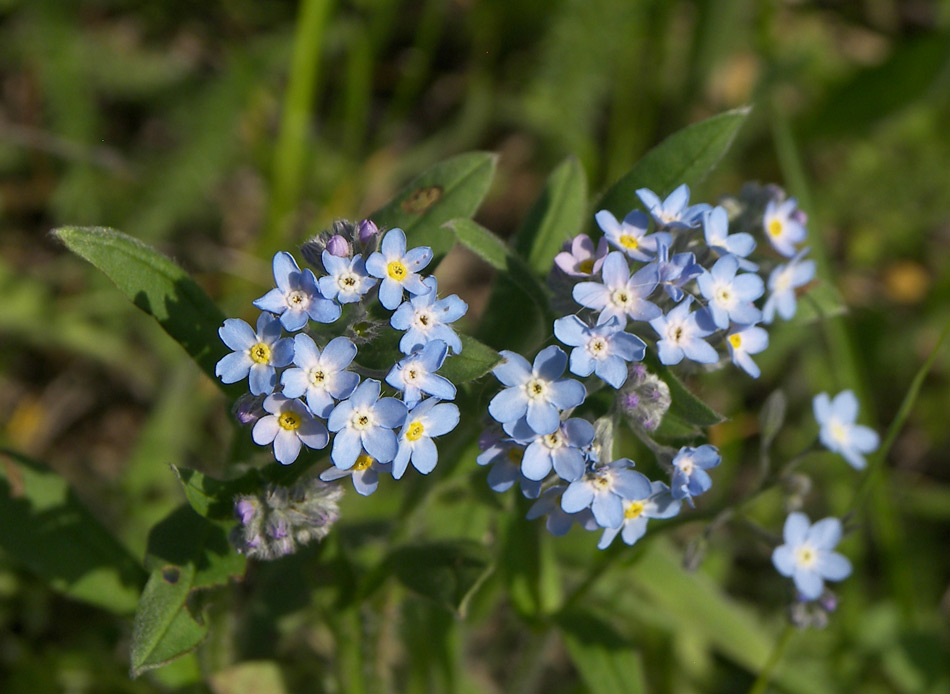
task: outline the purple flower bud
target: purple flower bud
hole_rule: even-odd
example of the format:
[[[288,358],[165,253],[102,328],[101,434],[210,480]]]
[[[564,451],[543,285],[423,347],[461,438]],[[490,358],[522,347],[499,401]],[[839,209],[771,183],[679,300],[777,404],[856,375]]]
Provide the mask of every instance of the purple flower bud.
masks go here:
[[[339,235],[334,235],[327,241],[326,250],[333,256],[349,258],[352,252],[349,244],[346,239]]]
[[[236,420],[242,425],[249,425],[254,423],[264,415],[263,404],[264,396],[254,396],[249,393],[245,393],[238,398],[232,408],[232,413]]]
[[[375,238],[379,231],[378,227],[372,220],[364,219],[358,223],[358,239],[361,244],[366,245],[370,243]]]
[[[250,497],[241,497],[235,505],[235,515],[240,520],[243,525],[248,525],[258,512],[258,506],[255,500]]]

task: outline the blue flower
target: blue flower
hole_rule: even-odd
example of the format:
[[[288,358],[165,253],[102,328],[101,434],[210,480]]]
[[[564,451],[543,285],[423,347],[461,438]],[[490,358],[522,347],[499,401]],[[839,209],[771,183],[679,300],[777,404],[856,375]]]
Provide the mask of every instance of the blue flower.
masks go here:
[[[587,278],[598,273],[608,252],[607,240],[603,237],[598,241],[596,247],[590,237],[585,234],[579,234],[565,244],[564,249],[555,256],[554,265],[567,276],[575,278]]]
[[[643,188],[636,191],[638,196],[659,227],[673,229],[686,229],[696,227],[702,214],[709,209],[709,205],[704,203],[688,207],[690,192],[687,184],[683,184],[678,187],[663,201],[651,190]]]
[[[639,499],[625,499],[623,503],[623,522],[618,528],[605,528],[598,545],[598,549],[606,549],[618,534],[621,534],[623,542],[628,545],[633,545],[645,534],[648,520],[652,518],[657,519],[665,519],[673,517],[679,513],[681,502],[673,498],[667,485],[658,481],[651,481],[649,495]]]
[[[538,434],[550,434],[557,430],[560,421],[559,410],[566,410],[580,405],[586,397],[586,388],[576,380],[561,378],[567,363],[567,355],[559,348],[553,345],[544,349],[536,356],[533,366],[518,354],[505,350],[499,353],[506,360],[492,370],[494,375],[506,388],[494,396],[489,405],[489,412],[496,421],[503,423],[513,421],[525,416],[528,425]]]
[[[336,256],[324,250],[322,256],[323,264],[329,275],[319,278],[318,285],[321,293],[329,299],[335,299],[341,304],[358,302],[378,281],[369,277],[362,256],[357,255],[351,258],[344,258]]]
[[[335,435],[331,455],[331,459],[336,467],[345,470],[353,466],[361,452],[365,450],[370,456],[382,463],[392,462],[398,447],[393,429],[402,425],[406,415],[406,406],[397,399],[389,397],[379,399],[381,383],[374,379],[368,379],[359,385],[349,399],[338,404],[329,415],[327,426]]]
[[[585,507],[576,512],[568,512],[564,510],[560,501],[565,490],[564,485],[557,485],[546,490],[527,512],[526,519],[531,520],[547,515],[546,528],[553,536],[564,536],[575,522],[588,531],[596,529],[598,525],[589,508]]]
[[[448,324],[460,319],[467,311],[468,305],[454,294],[441,300],[437,299],[437,282],[435,277],[427,277],[423,282],[427,288],[426,292],[413,296],[398,307],[392,315],[390,325],[397,330],[406,331],[399,343],[399,350],[405,354],[409,354],[417,347],[421,347],[434,340],[443,340],[454,354],[459,354],[462,349],[460,338]]]
[[[622,386],[627,376],[627,362],[642,360],[645,353],[645,343],[639,338],[624,331],[619,319],[613,318],[608,322],[591,327],[572,314],[554,321],[554,334],[562,343],[575,347],[570,354],[570,371],[576,375],[585,377],[595,372],[597,376],[616,389]]]
[[[289,369],[283,372],[281,379],[284,395],[294,398],[306,395],[308,405],[313,414],[326,419],[334,405],[334,401],[344,399],[350,396],[359,383],[359,375],[345,370],[356,356],[357,348],[347,337],[336,337],[329,342],[321,353],[311,337],[305,334],[297,334],[294,339],[294,363],[298,368]]]
[[[797,308],[796,289],[809,283],[815,276],[816,266],[814,260],[802,260],[808,249],[804,248],[787,264],[776,267],[771,274],[768,281],[768,287],[771,292],[763,307],[763,320],[766,324],[773,322],[776,311],[785,320],[790,320],[794,315]]]
[[[824,586],[824,580],[839,581],[850,575],[852,570],[849,560],[842,555],[833,551],[843,535],[841,522],[835,517],[825,518],[811,525],[808,516],[796,511],[787,517],[783,531],[784,543],[773,550],[772,563],[781,575],[793,578],[796,588],[805,599],[814,600],[821,596]]]
[[[601,311],[598,322],[603,324],[615,315],[624,326],[628,319],[648,321],[663,315],[658,306],[645,299],[656,289],[659,279],[655,265],[646,265],[631,276],[629,268],[623,254],[615,251],[608,254],[602,267],[603,283],[595,282],[580,282],[573,288],[572,295],[575,301],[582,306]]]
[[[447,355],[447,344],[440,340],[433,340],[420,349],[403,358],[394,366],[386,377],[386,382],[394,388],[403,392],[403,400],[407,407],[413,407],[421,398],[423,393],[431,395],[443,400],[451,400],[455,398],[456,388],[449,380],[435,373],[442,365]]]
[[[718,354],[714,348],[702,339],[713,332],[700,327],[697,321],[697,314],[689,310],[693,299],[688,295],[685,300],[669,311],[667,315],[651,320],[650,324],[661,338],[657,343],[659,358],[663,365],[674,365],[680,363],[684,357],[699,363],[715,363],[718,359]]]
[[[649,223],[648,217],[640,211],[633,211],[626,215],[621,224],[608,210],[601,210],[595,216],[596,221],[603,231],[608,242],[624,254],[634,260],[647,261],[654,257],[657,251],[658,244],[671,245],[672,241],[671,235],[665,231],[647,235]]]
[[[731,254],[740,259],[739,264],[740,268],[750,271],[756,271],[759,267],[750,261],[744,260],[757,246],[752,234],[741,232],[730,235],[728,231],[728,216],[724,207],[717,206],[703,214],[702,219],[705,239],[708,246],[721,256]]]
[[[526,498],[533,499],[539,497],[542,485],[540,481],[528,480],[521,472],[521,464],[526,446],[504,436],[498,427],[493,427],[483,432],[479,439],[479,446],[482,451],[476,458],[477,465],[491,465],[486,481],[493,491],[501,493],[511,488],[518,481],[522,492]]]
[[[706,471],[719,465],[721,461],[721,457],[717,448],[709,444],[705,444],[695,448],[686,446],[682,447],[672,461],[673,469],[671,484],[671,492],[674,498],[680,500],[684,498],[693,506],[692,498],[701,494],[712,487],[712,479]]]
[[[827,393],[822,393],[814,397],[813,406],[815,417],[820,427],[819,437],[823,445],[831,451],[842,455],[850,465],[856,469],[866,468],[866,461],[863,455],[876,451],[880,442],[878,434],[870,428],[856,423],[858,411],[858,401],[852,390],[846,390],[838,394],[832,401]]]
[[[623,499],[639,499],[649,496],[651,490],[650,481],[645,475],[631,469],[634,463],[628,459],[622,458],[587,472],[584,477],[571,483],[561,498],[561,508],[568,513],[576,513],[586,508],[590,508],[598,525],[607,528],[618,528],[622,523],[624,518]]]
[[[301,444],[313,449],[321,449],[328,444],[328,432],[323,423],[315,418],[301,401],[278,394],[272,394],[265,399],[263,407],[269,414],[259,419],[252,429],[252,438],[259,446],[274,444],[274,454],[277,461],[285,465],[293,463],[299,455]]]
[[[328,482],[335,481],[349,476],[357,493],[363,496],[370,496],[378,487],[379,472],[391,472],[392,467],[391,463],[380,463],[364,451],[357,458],[354,464],[350,468],[343,470],[333,466],[322,472],[319,477],[321,481]]]
[[[442,403],[436,398],[428,398],[417,405],[408,412],[403,426],[398,438],[398,449],[393,462],[393,475],[395,479],[400,479],[406,471],[409,461],[421,474],[429,474],[437,464],[438,450],[431,437],[441,436],[455,429],[460,419],[459,407],[452,403]]]
[[[764,283],[758,275],[749,273],[736,276],[739,265],[738,259],[732,255],[726,255],[719,259],[708,273],[701,275],[696,281],[702,294],[708,301],[707,310],[714,324],[721,329],[728,329],[730,320],[742,324],[752,324],[760,321],[762,317],[761,311],[752,303],[764,293]]]
[[[690,280],[702,275],[705,271],[703,267],[695,262],[695,257],[693,253],[687,252],[675,254],[671,260],[669,256],[669,246],[661,243],[658,248],[656,260],[651,264],[656,267],[659,280],[659,283],[670,298],[677,302],[682,300],[684,293],[681,287]]]
[[[366,261],[366,268],[369,274],[382,280],[379,289],[379,298],[382,305],[392,311],[401,303],[404,288],[413,294],[422,294],[428,291],[418,273],[431,261],[433,254],[430,247],[419,247],[406,251],[406,235],[402,229],[395,228],[386,233],[381,243],[379,251],[373,253]]]
[[[768,333],[762,328],[755,326],[735,326],[732,332],[727,335],[726,341],[733,363],[754,378],[758,378],[761,370],[749,355],[759,353],[765,350],[769,345]]]
[[[536,434],[526,422],[523,418],[506,424],[505,429],[517,442],[526,445],[521,461],[521,472],[529,480],[542,481],[553,469],[558,476],[570,483],[584,475],[586,458],[584,450],[589,448],[594,438],[594,428],[587,420],[579,418],[571,418],[563,422],[554,432],[544,435]]]
[[[306,326],[309,318],[321,323],[332,323],[340,317],[341,309],[339,305],[320,294],[312,271],[308,269],[301,271],[291,254],[286,252],[278,252],[273,259],[273,273],[277,287],[252,303],[257,308],[280,315],[280,322],[287,331],[294,332]]]
[[[225,383],[236,383],[249,375],[249,386],[252,395],[264,395],[272,392],[276,384],[276,369],[285,366],[291,362],[294,352],[293,341],[289,338],[281,338],[281,325],[277,318],[268,313],[263,313],[258,317],[256,333],[245,321],[238,319],[227,319],[218,332],[223,342],[234,351],[217,362],[215,369],[216,375]]]
[[[790,198],[781,202],[773,199],[769,201],[764,211],[763,224],[767,237],[776,251],[786,257],[791,257],[796,254],[795,245],[803,241],[806,236],[806,230],[804,224],[804,213],[797,209],[797,202],[795,198]]]

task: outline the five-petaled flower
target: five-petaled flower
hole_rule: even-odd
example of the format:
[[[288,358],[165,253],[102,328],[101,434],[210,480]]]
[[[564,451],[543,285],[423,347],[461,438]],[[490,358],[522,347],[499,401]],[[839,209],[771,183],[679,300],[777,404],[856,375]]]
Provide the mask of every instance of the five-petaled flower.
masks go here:
[[[572,315],[554,320],[554,334],[564,344],[575,347],[570,354],[570,371],[579,376],[588,376],[593,373],[617,390],[622,386],[627,376],[627,362],[640,361],[644,357],[646,345],[640,338],[624,331],[621,322],[615,317],[606,322],[592,327],[587,325],[576,316]]]
[[[418,273],[422,269],[431,261],[433,254],[430,247],[419,247],[407,251],[405,232],[401,229],[395,228],[388,231],[382,240],[379,251],[373,253],[366,261],[366,269],[370,275],[382,280],[379,289],[379,300],[384,307],[390,310],[396,309],[402,301],[403,289],[407,290],[412,294],[422,294],[428,291]]]
[[[805,514],[796,511],[787,517],[783,531],[784,544],[777,547],[772,554],[772,562],[781,575],[793,578],[796,588],[806,600],[814,600],[821,596],[824,586],[824,580],[839,581],[850,575],[852,568],[848,559],[842,555],[833,551],[842,537],[842,524],[837,518],[831,517],[820,520],[812,525]]]
[[[329,342],[321,353],[311,337],[305,334],[297,334],[294,339],[294,364],[298,367],[285,370],[281,377],[284,396],[296,398],[306,395],[307,403],[314,415],[325,419],[333,408],[335,400],[346,399],[359,384],[359,375],[345,370],[350,365],[357,353],[355,345],[346,337],[336,337]]]
[[[402,398],[407,407],[414,407],[421,399],[423,394],[429,394],[443,400],[451,400],[455,398],[457,388],[449,380],[435,373],[442,366],[447,354],[447,344],[440,340],[433,340],[402,359],[392,368],[386,377],[386,383],[404,394]]]
[[[335,299],[341,304],[358,302],[378,281],[368,276],[362,256],[357,255],[350,258],[338,257],[325,250],[322,255],[323,265],[329,274],[319,279],[318,284],[320,290],[327,299]]]
[[[286,465],[294,462],[300,453],[302,443],[311,449],[321,449],[328,444],[328,432],[322,421],[315,418],[301,401],[274,393],[264,400],[263,407],[269,414],[256,422],[252,430],[252,437],[255,443],[262,446],[273,443],[275,459],[282,464]]]
[[[443,340],[453,353],[458,354],[462,349],[461,339],[449,325],[460,318],[468,311],[468,305],[455,294],[441,299],[437,299],[437,283],[435,277],[429,277],[423,281],[428,291],[413,296],[399,306],[391,316],[390,323],[393,328],[405,332],[399,343],[399,348],[402,353],[409,354],[417,347],[421,347],[434,340]]]
[[[763,226],[767,237],[775,250],[783,256],[790,257],[796,254],[796,245],[804,240],[806,236],[806,230],[804,224],[804,214],[797,207],[797,202],[795,198],[789,198],[783,201],[770,200],[766,206],[763,218]]]
[[[842,455],[849,464],[856,469],[866,468],[866,461],[863,454],[871,453],[878,448],[880,440],[878,435],[873,429],[856,423],[859,406],[854,391],[846,390],[831,399],[827,393],[816,395],[813,401],[814,415],[820,427],[819,437],[822,444],[831,451]]]
[[[594,217],[604,233],[607,241],[625,255],[636,261],[647,261],[656,255],[658,244],[669,246],[672,242],[672,236],[667,232],[659,232],[652,234],[647,234],[650,219],[640,211],[632,211],[624,217],[623,221],[619,222],[613,214],[606,210],[601,210]]]
[[[326,298],[320,293],[313,273],[309,268],[301,271],[291,254],[286,252],[278,252],[273,258],[273,273],[277,287],[253,302],[254,306],[262,310],[271,312],[280,316],[280,322],[287,331],[294,332],[306,326],[309,319],[326,324],[336,321],[341,316],[341,307],[337,303]]]
[[[345,470],[353,466],[364,449],[370,456],[382,463],[391,462],[397,453],[397,440],[393,429],[402,425],[406,415],[406,404],[392,397],[380,398],[381,383],[374,379],[367,379],[360,384],[348,399],[338,404],[328,416],[328,429],[335,433],[331,455],[332,462],[339,468]]]
[[[701,494],[712,487],[712,479],[706,471],[719,465],[721,461],[721,457],[717,448],[709,444],[705,444],[695,448],[687,446],[682,447],[672,461],[673,469],[671,484],[671,493],[675,499],[685,499],[693,506],[692,498]]]
[[[633,545],[645,534],[648,520],[653,519],[666,519],[676,516],[680,510],[681,502],[673,498],[669,488],[665,483],[658,481],[651,481],[649,495],[638,499],[624,499],[623,504],[623,521],[619,527],[605,529],[598,544],[598,549],[604,549],[610,545],[616,536],[620,533],[624,544]]]
[[[443,403],[437,398],[427,398],[409,411],[398,437],[398,449],[393,462],[393,477],[400,480],[410,462],[421,474],[427,474],[435,468],[438,460],[438,450],[431,438],[443,435],[453,430],[458,424],[460,417],[459,408],[453,403]]]
[[[604,323],[616,316],[624,326],[628,320],[651,320],[662,315],[660,308],[646,299],[657,287],[659,279],[655,265],[647,265],[632,274],[622,253],[616,251],[608,254],[602,267],[602,282],[580,282],[573,288],[572,295],[575,301],[580,305],[600,312],[598,323]]]
[[[217,362],[215,369],[216,375],[225,383],[234,383],[249,376],[250,392],[254,395],[264,395],[272,392],[276,384],[276,369],[288,365],[294,357],[294,344],[292,339],[280,337],[282,332],[279,320],[269,313],[262,313],[257,320],[256,333],[244,320],[227,318],[218,332],[223,342],[234,351]]]

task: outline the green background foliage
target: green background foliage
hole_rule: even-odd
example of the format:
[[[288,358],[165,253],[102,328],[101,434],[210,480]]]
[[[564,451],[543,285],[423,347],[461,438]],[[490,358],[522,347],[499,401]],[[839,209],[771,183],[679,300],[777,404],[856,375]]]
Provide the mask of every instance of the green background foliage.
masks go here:
[[[946,543],[950,511],[947,410],[950,355],[937,341],[950,318],[950,138],[950,5],[945,1],[810,4],[745,0],[372,1],[136,3],[119,0],[1,0],[0,5],[0,526],[0,692],[23,692],[736,692],[751,688],[779,642],[785,650],[769,675],[780,692],[950,692]],[[270,256],[343,218],[370,216],[436,249],[440,289],[468,300],[466,360],[454,359],[462,412],[476,411],[491,394],[492,348],[531,351],[547,339],[543,276],[563,240],[590,227],[602,205],[623,215],[640,184],[668,190],[685,179],[698,199],[712,201],[751,180],[783,184],[809,214],[809,240],[821,276],[798,320],[773,330],[758,382],[732,370],[683,381],[701,399],[675,398],[678,431],[705,426],[726,460],[695,514],[636,546],[597,551],[595,535],[579,532],[557,539],[524,518],[524,500],[491,493],[474,461],[476,421],[442,441],[437,471],[385,485],[370,499],[346,495],[339,524],[324,542],[273,563],[248,563],[228,550],[225,499],[264,481],[289,481],[319,462],[316,454],[276,473],[226,411],[236,392],[207,377],[223,350],[214,333],[223,316],[255,317],[250,302],[270,286]],[[847,388],[859,392],[863,420],[885,434],[886,447],[863,478],[830,454],[814,453],[801,464],[815,488],[806,508],[812,516],[852,513],[843,550],[856,566],[828,629],[782,635],[787,588],[768,563],[771,538],[784,517],[781,494],[767,490],[742,507],[743,522],[707,526],[717,512],[758,484],[761,440],[777,463],[812,439],[811,394]],[[760,422],[758,408],[779,387],[787,402],[782,428]]]

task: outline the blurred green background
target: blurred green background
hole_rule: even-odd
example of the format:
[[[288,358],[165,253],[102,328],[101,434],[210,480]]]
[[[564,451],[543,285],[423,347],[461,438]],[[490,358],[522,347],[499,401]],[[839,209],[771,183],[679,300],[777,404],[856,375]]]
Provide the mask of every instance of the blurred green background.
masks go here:
[[[73,483],[81,498],[140,556],[150,527],[181,500],[170,462],[222,473],[224,442],[238,441],[216,390],[151,320],[137,312],[102,276],[48,239],[48,230],[64,224],[112,226],[159,247],[188,269],[228,314],[252,319],[251,303],[271,282],[269,257],[344,217],[356,219],[384,203],[412,176],[445,157],[477,148],[500,153],[498,175],[477,220],[505,237],[515,230],[553,167],[570,154],[580,159],[594,198],[667,134],[717,112],[751,103],[752,113],[727,159],[693,196],[710,202],[752,180],[783,184],[809,214],[810,241],[824,276],[838,286],[851,312],[829,326],[776,330],[758,382],[728,374],[703,381],[702,396],[733,418],[711,434],[734,463],[717,480],[720,501],[743,482],[758,405],[775,387],[785,386],[790,400],[789,430],[778,441],[787,453],[814,434],[810,394],[856,387],[862,400],[862,421],[884,431],[950,315],[950,1],[762,2],[751,0],[367,0],[344,2],[0,0],[0,442],[47,463]],[[947,540],[950,523],[950,357],[942,350],[844,548],[857,566],[829,629],[797,635],[787,654],[800,676],[777,683],[781,691],[949,692],[950,555]],[[193,658],[133,682],[126,675],[130,621],[63,598],[0,553],[0,692],[240,691],[258,676],[258,691],[338,691],[330,672],[351,656],[328,645],[332,611],[304,558],[275,570],[264,567],[210,608],[225,627]],[[393,691],[586,691],[562,644],[519,622],[491,586],[465,623],[406,596],[332,629],[356,640],[389,628],[370,653]],[[717,634],[719,613],[690,604],[666,605],[650,588],[650,563],[637,563],[635,580],[616,570],[587,597],[640,651],[651,692],[732,692],[747,689],[756,674]],[[782,629],[782,587],[760,539],[737,531],[713,535],[700,575],[709,594],[728,591],[733,617],[758,620],[766,653]],[[484,473],[466,458],[418,533],[483,538],[515,512],[490,499],[461,519],[449,511],[463,484],[484,487]],[[833,456],[818,456],[807,466],[817,490],[808,511],[841,514],[849,508],[860,477]],[[442,288],[468,299],[476,321],[491,285],[487,267],[457,252],[438,271]],[[385,518],[401,503],[402,489],[384,485],[372,500],[348,497],[343,516],[357,522]],[[593,535],[573,536],[554,546],[568,582],[596,553]],[[780,528],[781,508],[761,509],[762,521]],[[702,530],[694,524],[673,539],[680,548]],[[233,663],[264,660],[249,674]]]

